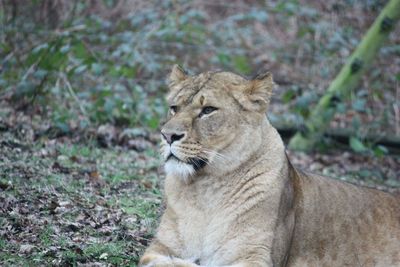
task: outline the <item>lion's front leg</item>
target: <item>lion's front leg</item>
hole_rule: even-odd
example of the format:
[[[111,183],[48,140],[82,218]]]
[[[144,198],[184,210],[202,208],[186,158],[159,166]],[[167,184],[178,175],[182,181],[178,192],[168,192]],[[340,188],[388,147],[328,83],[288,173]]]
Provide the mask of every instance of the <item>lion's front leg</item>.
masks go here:
[[[198,267],[200,266],[190,261],[177,258],[154,253],[146,253],[142,258],[139,264],[139,266],[146,267]]]
[[[176,238],[178,237],[176,221],[172,219],[175,217],[173,213],[168,207],[162,218],[157,234],[154,238],[150,246],[146,250],[144,254],[140,259],[139,266],[144,267],[198,267],[199,265],[195,264],[193,260],[186,259],[182,259],[177,251],[179,251],[182,249],[180,241]]]
[[[231,264],[233,265],[221,266],[222,267],[261,267],[270,266],[274,266],[271,262],[270,264],[266,263],[252,262],[251,262],[239,262],[241,263]]]
[[[157,236],[153,241],[149,248],[147,248],[139,263],[139,266],[144,267],[197,267],[200,265],[195,264],[194,261],[189,260],[185,260],[178,257],[167,247],[158,241]]]

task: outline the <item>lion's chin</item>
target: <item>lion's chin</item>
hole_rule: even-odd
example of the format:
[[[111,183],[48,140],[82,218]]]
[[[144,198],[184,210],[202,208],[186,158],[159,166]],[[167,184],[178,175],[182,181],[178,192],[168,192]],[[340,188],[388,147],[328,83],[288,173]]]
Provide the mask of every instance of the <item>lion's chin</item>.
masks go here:
[[[188,181],[189,179],[195,172],[196,171],[193,165],[172,158],[168,160],[167,160],[164,167],[166,173],[169,177],[169,175],[178,177],[184,180],[184,181]]]

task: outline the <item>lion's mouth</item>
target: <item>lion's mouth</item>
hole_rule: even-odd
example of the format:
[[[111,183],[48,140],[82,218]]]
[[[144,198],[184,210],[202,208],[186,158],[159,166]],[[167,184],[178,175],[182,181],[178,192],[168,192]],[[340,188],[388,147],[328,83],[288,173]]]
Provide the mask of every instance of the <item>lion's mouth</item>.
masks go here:
[[[203,168],[208,164],[208,160],[204,158],[198,157],[194,157],[190,158],[186,161],[184,161],[180,159],[172,153],[170,153],[166,160],[167,161],[168,161],[173,159],[179,162],[185,163],[193,166],[194,170],[197,171]]]
[[[207,165],[208,161],[207,159],[203,158],[190,158],[187,163],[191,165],[192,165],[196,172],[197,171],[201,169]]]
[[[183,161],[181,160],[173,154],[171,153],[170,153],[166,160],[167,161],[171,159],[174,159],[178,161]]]

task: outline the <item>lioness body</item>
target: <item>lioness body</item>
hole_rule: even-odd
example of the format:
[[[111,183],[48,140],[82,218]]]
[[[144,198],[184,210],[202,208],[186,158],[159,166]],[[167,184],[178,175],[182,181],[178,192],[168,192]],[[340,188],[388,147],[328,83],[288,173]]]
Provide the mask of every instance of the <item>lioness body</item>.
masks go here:
[[[400,200],[391,195],[377,190],[359,187],[320,176],[298,172],[296,176],[299,195],[295,198],[296,220],[292,245],[290,252],[288,266],[400,266]]]
[[[164,136],[163,153],[166,160],[167,177],[165,182],[166,208],[156,236],[140,261],[143,266],[340,266],[400,266],[400,200],[389,194],[379,191],[360,187],[319,176],[298,171],[291,165],[285,154],[284,146],[278,134],[264,115],[272,88],[272,78],[268,75],[249,81],[230,73],[208,73],[190,77],[175,67],[171,75],[170,93],[168,99],[174,110],[162,131]]]

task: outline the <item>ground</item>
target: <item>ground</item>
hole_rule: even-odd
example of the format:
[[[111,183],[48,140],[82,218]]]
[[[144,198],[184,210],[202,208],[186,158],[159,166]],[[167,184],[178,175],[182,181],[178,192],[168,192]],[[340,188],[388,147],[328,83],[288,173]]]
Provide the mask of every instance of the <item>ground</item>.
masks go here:
[[[118,265],[135,265],[142,250],[147,245],[156,225],[161,201],[161,196],[157,169],[159,165],[158,159],[153,149],[148,149],[141,153],[121,148],[99,148],[94,142],[74,144],[64,140],[57,141],[47,140],[34,145],[23,143],[15,139],[1,138],[0,170],[2,174],[0,182],[0,226],[0,261],[1,265],[24,265],[28,266],[41,265],[65,265],[107,263]]]

